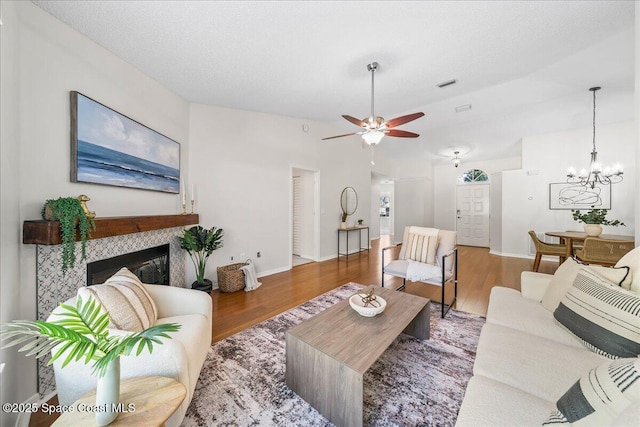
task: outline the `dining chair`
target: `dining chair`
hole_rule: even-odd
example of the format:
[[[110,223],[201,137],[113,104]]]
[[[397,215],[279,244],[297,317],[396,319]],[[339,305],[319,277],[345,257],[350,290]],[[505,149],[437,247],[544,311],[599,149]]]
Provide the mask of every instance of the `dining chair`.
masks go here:
[[[540,264],[542,255],[559,256],[559,264],[562,264],[564,262],[567,252],[567,248],[565,244],[552,244],[543,242],[539,240],[535,232],[532,230],[528,232],[536,248],[536,253],[533,267],[533,271],[538,271]]]
[[[575,252],[575,257],[585,264],[597,264],[607,266],[614,266],[623,256],[634,248],[635,244],[634,240],[613,240],[597,238],[586,238],[583,245],[583,248]]]

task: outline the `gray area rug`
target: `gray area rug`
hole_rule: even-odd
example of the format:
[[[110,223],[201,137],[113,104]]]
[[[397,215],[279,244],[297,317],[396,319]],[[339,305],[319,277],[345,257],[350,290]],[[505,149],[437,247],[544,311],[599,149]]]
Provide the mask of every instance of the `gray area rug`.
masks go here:
[[[193,398],[182,426],[331,426],[330,422],[285,385],[285,333],[288,329],[356,292],[361,286],[354,283],[349,283],[257,325],[212,345],[200,375]],[[439,317],[440,305],[432,302],[431,313],[431,339],[425,341],[401,334],[365,375],[365,405],[364,424],[371,426],[453,426],[464,395],[466,385],[471,376],[479,334],[485,318],[451,309],[444,320]]]

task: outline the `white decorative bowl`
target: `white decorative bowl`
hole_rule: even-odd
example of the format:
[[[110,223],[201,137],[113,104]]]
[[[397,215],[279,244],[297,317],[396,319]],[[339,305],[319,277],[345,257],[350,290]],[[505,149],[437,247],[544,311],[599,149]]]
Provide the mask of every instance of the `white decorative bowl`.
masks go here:
[[[361,298],[367,296],[367,294],[361,294],[359,293],[354,295],[349,298],[349,302],[352,308],[362,316],[367,317],[373,317],[383,312],[387,304],[385,300],[380,296],[376,295],[376,302],[380,304],[379,306],[374,306],[370,303],[366,308]]]

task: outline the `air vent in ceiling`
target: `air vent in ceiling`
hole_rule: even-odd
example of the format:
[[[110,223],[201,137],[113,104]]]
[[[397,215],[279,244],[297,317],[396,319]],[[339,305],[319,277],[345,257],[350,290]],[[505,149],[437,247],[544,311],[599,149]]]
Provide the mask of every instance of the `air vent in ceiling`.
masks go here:
[[[472,109],[472,105],[470,104],[465,104],[467,105],[462,105],[454,108],[456,112],[461,112],[470,110]]]
[[[452,85],[456,83],[457,83],[457,81],[456,79],[452,79],[452,80],[447,81],[437,84],[438,87],[443,88],[447,86]]]

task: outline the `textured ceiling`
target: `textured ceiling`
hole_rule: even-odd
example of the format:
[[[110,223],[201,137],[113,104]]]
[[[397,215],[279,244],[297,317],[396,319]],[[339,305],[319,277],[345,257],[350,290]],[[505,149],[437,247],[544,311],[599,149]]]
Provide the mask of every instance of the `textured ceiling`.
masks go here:
[[[598,123],[633,119],[634,57],[634,1],[571,1],[339,2],[291,1],[287,2],[125,1],[33,1],[37,5],[190,101],[194,102],[335,123],[347,132],[357,129],[340,118],[341,113],[363,118],[369,114],[370,78],[365,65],[374,60],[381,64],[376,76],[376,114],[389,118],[421,110],[426,116],[401,128],[421,133],[419,140],[385,139],[379,148],[395,158],[437,158],[459,148],[469,161],[518,155],[520,137],[590,125],[591,103],[589,87],[600,84]],[[459,83],[442,89],[435,85],[455,77]],[[455,106],[472,103],[471,111],[454,113]],[[357,136],[327,143],[358,143]]]

